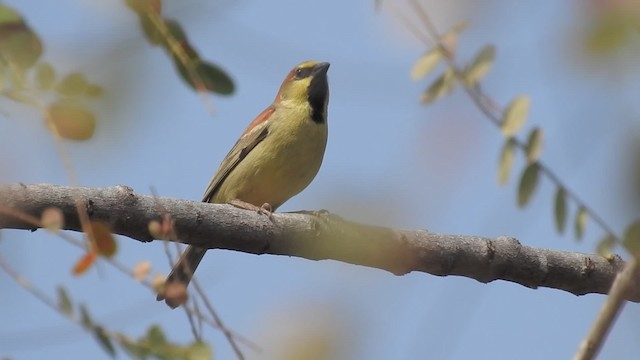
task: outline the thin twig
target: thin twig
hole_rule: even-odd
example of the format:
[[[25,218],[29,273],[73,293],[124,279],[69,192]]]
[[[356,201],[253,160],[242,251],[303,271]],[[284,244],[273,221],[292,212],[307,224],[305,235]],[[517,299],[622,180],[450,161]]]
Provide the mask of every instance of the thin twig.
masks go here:
[[[580,345],[573,359],[576,360],[589,360],[595,358],[605,341],[609,331],[625,304],[625,296],[630,289],[635,280],[636,282],[640,273],[637,258],[633,258],[627,262],[624,269],[616,278],[609,294],[589,332]]]
[[[208,298],[200,286],[197,280],[194,277],[191,282],[202,301],[216,323],[219,327],[230,344],[232,348],[239,360],[244,360],[245,358],[243,354],[233,338],[232,333],[227,330],[221,318],[217,313],[209,301]]]
[[[65,317],[81,325],[82,324],[73,317],[63,312],[62,312],[57,303],[46,295],[45,293],[33,285],[30,281],[20,274],[12,267],[0,256],[0,267],[11,277],[15,280],[15,282],[28,292],[55,311],[59,313]]]
[[[220,328],[220,321],[207,318],[196,309],[185,304],[183,307],[188,313],[214,328],[222,331],[225,335],[242,342],[250,348],[259,351],[259,347],[247,338],[227,328]],[[43,228],[42,224],[40,220],[34,216],[8,208],[0,205],[0,215],[9,216],[13,217],[33,226],[35,228]],[[114,258],[102,258],[109,264],[121,272],[129,276],[131,279],[137,278],[131,269]],[[84,249],[85,242],[77,239],[66,232],[60,231],[54,231],[57,236],[77,247]],[[28,290],[33,289],[37,289],[28,282],[21,282],[17,279],[22,279],[18,273],[14,271],[7,273],[14,278],[20,285],[30,285],[24,288]],[[137,281],[148,288],[154,290],[153,284],[148,279],[138,280]],[[42,300],[47,300],[46,295],[40,291],[38,298]],[[0,265],[1,268],[12,270],[6,262]],[[232,347],[237,345],[234,343]]]
[[[221,318],[214,309],[204,292],[198,284],[195,274],[191,274],[192,278],[191,281],[195,288],[197,293],[204,303],[211,315],[216,325],[223,333],[239,360],[244,360],[244,356],[241,351],[237,343],[235,342],[233,333],[224,325]],[[192,313],[185,306],[184,311],[185,311],[193,334],[196,339],[200,340],[202,335],[202,320],[203,316],[198,317],[200,326],[197,326]],[[167,222],[171,221],[170,216],[165,207],[157,200],[156,206],[162,214],[163,222]],[[164,249],[171,266],[175,266],[176,261],[169,247],[169,243],[165,240],[164,245]],[[171,238],[176,239],[178,237],[173,226],[171,226],[167,235]],[[193,299],[194,308],[199,315],[200,313],[196,299]],[[160,198],[153,188],[151,190],[155,199]],[[175,243],[176,248],[180,251],[180,245]]]

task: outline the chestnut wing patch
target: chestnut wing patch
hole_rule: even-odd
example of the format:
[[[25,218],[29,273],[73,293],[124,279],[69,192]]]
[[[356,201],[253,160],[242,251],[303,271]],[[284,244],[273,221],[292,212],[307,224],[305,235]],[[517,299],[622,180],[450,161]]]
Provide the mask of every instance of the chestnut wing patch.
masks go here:
[[[232,148],[221,164],[217,172],[210,182],[203,196],[203,202],[209,202],[213,197],[229,174],[260,142],[266,138],[269,132],[268,124],[254,124],[252,123],[253,127],[260,125],[264,128],[260,131],[251,132],[247,133],[240,138]]]

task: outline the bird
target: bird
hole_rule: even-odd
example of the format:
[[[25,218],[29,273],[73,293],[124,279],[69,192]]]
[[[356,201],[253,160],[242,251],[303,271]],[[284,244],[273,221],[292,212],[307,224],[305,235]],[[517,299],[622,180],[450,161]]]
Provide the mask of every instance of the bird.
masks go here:
[[[270,214],[285,202],[305,189],[315,177],[321,166],[326,146],[328,134],[327,115],[329,96],[327,73],[330,65],[328,62],[304,61],[293,68],[284,79],[273,102],[252,121],[222,161],[217,171],[210,181],[204,193],[202,201],[212,203],[229,203],[241,207]],[[163,300],[172,308],[176,308],[186,301],[186,289],[197,267],[208,249],[189,245],[179,258],[164,282],[164,289],[158,293],[157,301]],[[171,287],[177,287],[181,296],[171,296],[167,290]]]

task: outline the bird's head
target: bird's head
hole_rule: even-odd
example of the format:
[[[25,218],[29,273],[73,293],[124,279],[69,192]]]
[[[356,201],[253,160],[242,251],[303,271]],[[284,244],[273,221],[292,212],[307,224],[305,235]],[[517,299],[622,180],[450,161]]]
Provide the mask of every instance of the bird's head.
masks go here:
[[[274,103],[292,103],[296,105],[308,103],[311,109],[311,117],[315,122],[320,123],[325,122],[327,109],[329,93],[327,77],[327,72],[330,64],[326,62],[309,61],[305,61],[293,68],[289,73],[283,82]]]

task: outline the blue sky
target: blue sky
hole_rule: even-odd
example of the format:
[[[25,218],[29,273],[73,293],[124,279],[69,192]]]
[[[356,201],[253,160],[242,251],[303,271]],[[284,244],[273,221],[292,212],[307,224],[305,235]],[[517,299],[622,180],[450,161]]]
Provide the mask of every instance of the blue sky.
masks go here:
[[[355,220],[396,227],[485,236],[510,235],[531,246],[591,253],[603,232],[589,222],[585,240],[577,243],[570,232],[562,237],[554,232],[551,210],[554,187],[544,179],[527,209],[516,209],[515,172],[506,188],[496,185],[496,164],[503,138],[460,91],[428,107],[417,102],[428,81],[412,82],[408,76],[414,60],[426,50],[387,9],[376,13],[372,1],[220,1],[166,2],[165,16],[179,20],[202,56],[224,67],[236,81],[237,91],[231,98],[208,97],[215,110],[182,83],[165,54],[145,43],[134,16],[121,2],[103,2],[19,0],[6,2],[19,10],[46,43],[44,58],[63,72],[82,70],[107,89],[103,102],[94,106],[100,117],[95,138],[91,142],[66,144],[80,185],[95,186],[127,185],[146,195],[152,186],[163,196],[198,200],[217,166],[249,121],[270,103],[288,70],[303,59],[330,61],[329,141],[322,169],[310,187],[278,210],[325,209]],[[484,285],[470,279],[413,274],[397,277],[383,271],[340,263],[218,251],[208,253],[198,271],[199,279],[227,325],[263,347],[262,355],[246,351],[251,359],[281,359],[280,351],[319,337],[337,345],[333,358],[391,359],[568,358],[573,354],[605,298],[596,294],[580,297],[550,289],[533,290],[503,281]],[[459,41],[458,57],[462,63],[488,42],[497,45],[497,59],[482,88],[502,105],[521,93],[532,97],[531,117],[524,130],[540,125],[546,133],[542,159],[619,233],[638,215],[636,184],[631,181],[639,134],[638,66],[623,56],[594,59],[579,51],[587,16],[579,2],[495,1],[426,2],[432,17],[442,31],[462,20],[472,20]],[[191,333],[183,311],[170,311],[148,290],[104,264],[79,279],[69,275],[72,264],[81,255],[78,250],[48,234],[4,230],[0,250],[6,260],[52,296],[57,285],[64,284],[76,301],[88,303],[95,318],[111,329],[139,337],[150,324],[161,324],[172,341],[191,342]],[[0,355],[18,359],[108,357],[90,336],[41,304],[6,276],[0,275]],[[51,137],[34,111],[10,105],[0,121],[0,182],[70,184]],[[639,351],[640,312],[635,304],[626,306],[603,351],[602,358],[632,359]],[[144,244],[122,238],[118,257],[127,265],[150,259],[156,272],[169,272],[161,243]],[[232,352],[217,330],[204,332],[219,359],[231,358]]]

